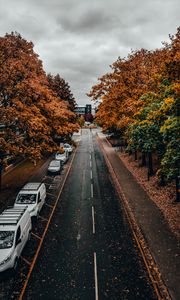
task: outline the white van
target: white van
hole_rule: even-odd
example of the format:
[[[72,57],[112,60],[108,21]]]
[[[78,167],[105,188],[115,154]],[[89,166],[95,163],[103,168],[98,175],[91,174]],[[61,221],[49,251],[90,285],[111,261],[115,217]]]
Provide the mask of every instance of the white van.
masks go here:
[[[10,268],[16,269],[18,260],[24,247],[26,243],[30,237],[32,227],[30,214],[27,209],[27,207],[23,207],[19,209],[13,207],[5,210],[3,212],[0,216],[0,272],[4,271]]]
[[[23,206],[24,205],[28,206],[28,210],[30,214],[31,217],[38,217],[40,211],[45,202],[46,194],[46,188],[44,183],[35,182],[32,182],[28,183],[21,189],[16,198],[15,202],[14,207],[19,208]]]

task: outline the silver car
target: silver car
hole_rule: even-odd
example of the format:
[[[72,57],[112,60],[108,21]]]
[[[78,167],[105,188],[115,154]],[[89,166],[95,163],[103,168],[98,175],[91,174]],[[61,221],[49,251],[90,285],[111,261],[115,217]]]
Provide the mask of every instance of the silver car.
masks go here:
[[[69,155],[71,152],[72,154],[73,148],[70,144],[66,143],[63,145],[63,148],[68,151]]]
[[[62,162],[59,160],[52,160],[49,165],[48,168],[48,174],[60,174],[61,172],[62,166]]]
[[[66,163],[69,157],[69,153],[65,148],[63,153],[59,153],[59,152],[55,154],[55,160],[58,160],[63,162],[63,164]]]

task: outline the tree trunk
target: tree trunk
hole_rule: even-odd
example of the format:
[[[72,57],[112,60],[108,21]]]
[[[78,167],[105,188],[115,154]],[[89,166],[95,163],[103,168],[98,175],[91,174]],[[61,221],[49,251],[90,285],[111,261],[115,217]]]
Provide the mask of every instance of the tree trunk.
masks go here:
[[[135,150],[134,155],[134,159],[137,160],[137,150]]]
[[[180,181],[178,176],[176,176],[176,202],[179,202],[180,200]]]
[[[146,166],[146,157],[145,153],[142,153],[142,160],[141,164],[142,168],[144,166]]]
[[[152,176],[154,174],[153,165],[152,154],[150,151],[148,154],[148,181],[151,175]]]
[[[129,150],[128,152],[129,156],[132,155],[132,150]]]
[[[161,186],[165,186],[166,184],[165,179],[163,174],[160,175],[159,185]]]

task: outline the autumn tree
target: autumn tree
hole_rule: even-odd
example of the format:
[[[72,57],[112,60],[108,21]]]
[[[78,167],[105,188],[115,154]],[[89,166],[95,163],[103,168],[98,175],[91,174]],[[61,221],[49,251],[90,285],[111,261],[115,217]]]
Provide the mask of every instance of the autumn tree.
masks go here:
[[[163,48],[152,51],[143,50],[133,51],[125,58],[120,58],[111,66],[112,72],[104,75],[99,79],[99,83],[93,87],[88,95],[96,102],[100,102],[96,116],[96,121],[102,126],[103,130],[119,130],[126,141],[129,149],[135,153],[135,158],[137,149],[142,153],[143,163],[145,163],[145,156],[148,161],[148,177],[154,173],[153,167],[152,154],[155,153],[159,159],[159,168],[158,173],[161,177],[161,181],[176,179],[177,200],[179,200],[179,167],[180,161],[179,152],[179,138],[178,134],[180,130],[179,113],[180,109],[179,105],[180,101],[180,28],[175,36],[170,36],[170,43],[164,43]]]
[[[127,58],[120,58],[111,66],[112,72],[105,75],[100,78],[100,83],[94,86],[88,95],[94,99],[92,100],[101,102],[96,117],[98,122],[100,122],[104,129],[109,129],[111,128],[118,129],[125,133],[128,125],[134,121],[134,116],[142,106],[143,102],[139,100],[142,95],[152,90],[152,87],[157,86],[158,77],[156,77],[156,73],[164,64],[162,57],[166,55],[166,50],[157,50],[153,52],[142,49],[138,51],[132,51]]]
[[[41,113],[41,93],[39,87],[46,85],[46,76],[42,67],[42,62],[38,59],[38,55],[34,53],[32,43],[28,42],[19,35],[13,33],[11,34],[6,34],[5,38],[0,38],[0,118],[1,122],[5,125],[6,129],[3,137],[1,137],[1,149],[6,152],[9,151],[18,154],[23,153],[26,155],[31,155],[36,157],[40,157],[41,150],[48,141],[48,137],[49,129],[47,120]]]
[[[62,100],[63,100],[69,104],[69,107],[71,111],[74,111],[76,104],[75,98],[74,97],[71,91],[69,84],[62,78],[61,78],[59,74],[58,74],[54,76],[52,74],[48,74],[48,81],[50,89],[51,89],[55,92],[57,97]]]
[[[44,154],[52,152],[58,147],[55,141],[55,135],[65,135],[71,133],[78,128],[74,121],[74,113],[69,109],[69,105],[59,98],[50,87],[46,74],[43,69],[42,64],[37,55],[34,51],[32,42],[28,42],[16,33],[6,34],[6,35],[0,39],[0,121],[5,127],[0,139],[1,153],[13,153],[16,155],[23,155],[31,158],[35,160],[40,158]]]
[[[161,163],[161,168],[160,172],[164,175],[167,180],[175,179],[176,185],[176,200],[180,202],[180,140],[179,136],[180,130],[180,29],[179,27],[175,36],[170,36],[171,42],[169,46],[169,55],[166,60],[165,69],[162,75],[164,80],[165,84],[163,92],[164,96],[164,102],[161,109],[167,117],[163,125],[160,130],[163,135],[163,139],[166,146],[166,150]]]

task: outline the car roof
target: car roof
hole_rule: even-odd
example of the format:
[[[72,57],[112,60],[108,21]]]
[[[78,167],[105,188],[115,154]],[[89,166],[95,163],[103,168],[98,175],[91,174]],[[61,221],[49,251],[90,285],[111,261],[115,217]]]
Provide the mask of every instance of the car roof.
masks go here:
[[[27,191],[32,190],[37,191],[41,185],[43,183],[39,182],[30,182],[26,184],[22,189],[23,191],[26,190]]]
[[[50,163],[50,165],[55,163],[59,165],[61,162],[58,160],[52,160]]]
[[[18,207],[18,209],[14,207],[9,209],[4,210],[0,216],[0,229],[1,227],[2,226],[17,225],[20,219],[21,219],[27,208],[27,206],[25,206],[19,209]]]

